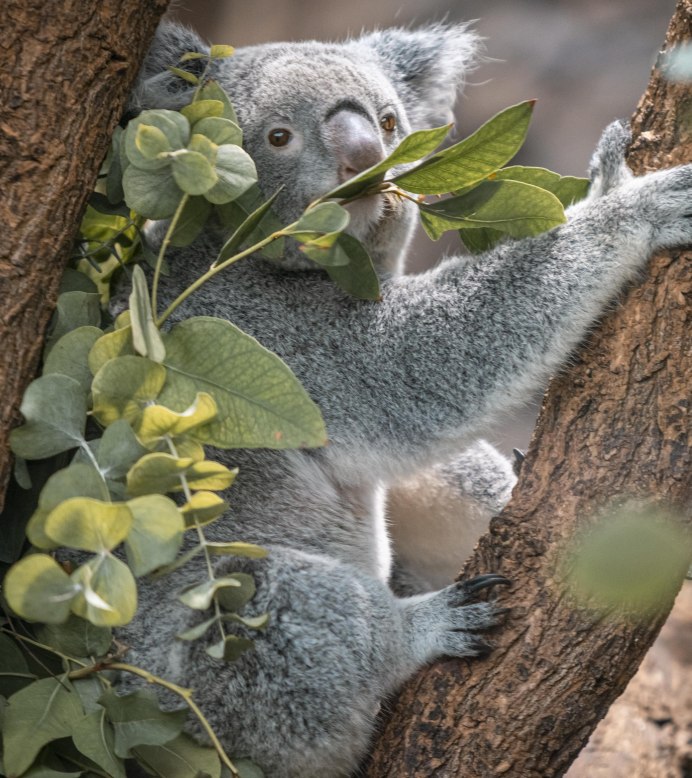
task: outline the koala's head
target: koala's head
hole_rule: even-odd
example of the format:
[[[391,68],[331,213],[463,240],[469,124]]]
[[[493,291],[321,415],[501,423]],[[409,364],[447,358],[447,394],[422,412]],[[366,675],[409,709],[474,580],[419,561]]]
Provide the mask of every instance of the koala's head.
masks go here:
[[[313,42],[268,44],[238,49],[232,58],[215,61],[212,75],[231,96],[244,136],[244,146],[256,162],[261,190],[267,197],[283,186],[273,208],[284,223],[295,220],[312,200],[386,157],[409,132],[450,123],[457,91],[473,65],[480,39],[466,27],[434,25],[420,30],[389,29],[339,44]],[[415,216],[415,205],[395,198],[378,196],[350,203],[351,221],[347,231],[362,241],[379,267],[389,269],[398,267],[411,234]],[[190,100],[192,87],[166,71],[186,50],[208,51],[192,31],[170,24],[162,24],[144,65],[134,98],[135,108],[178,108]],[[305,267],[312,264],[293,246],[288,246],[285,260],[288,267]],[[193,68],[198,60],[186,64]]]

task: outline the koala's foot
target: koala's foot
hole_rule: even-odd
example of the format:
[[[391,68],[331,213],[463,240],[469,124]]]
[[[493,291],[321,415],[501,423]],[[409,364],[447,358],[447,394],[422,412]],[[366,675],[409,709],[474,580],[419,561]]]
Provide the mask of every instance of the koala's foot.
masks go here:
[[[589,177],[592,183],[588,199],[594,199],[602,196],[631,178],[632,174],[625,161],[626,152],[631,142],[631,132],[629,126],[622,120],[616,120],[605,128],[590,162]]]
[[[423,663],[440,656],[470,657],[486,655],[491,649],[490,644],[475,633],[498,625],[509,609],[499,607],[493,602],[473,602],[480,591],[499,585],[511,585],[510,581],[501,575],[487,574],[453,584],[437,592],[401,601],[409,627],[415,661]]]

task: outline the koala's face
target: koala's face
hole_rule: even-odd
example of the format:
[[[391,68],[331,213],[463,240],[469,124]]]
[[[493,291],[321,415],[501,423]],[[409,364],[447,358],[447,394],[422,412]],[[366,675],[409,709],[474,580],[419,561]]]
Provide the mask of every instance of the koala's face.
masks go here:
[[[338,46],[314,43],[270,45],[239,50],[220,74],[220,79],[232,97],[244,135],[244,145],[256,163],[261,188],[267,197],[283,186],[274,208],[285,223],[296,220],[311,201],[386,157],[411,130],[404,106],[392,83],[379,66],[373,55],[355,44]],[[374,196],[347,205],[351,218],[348,231],[364,243],[380,266],[391,267],[403,250],[409,235],[412,218],[411,204],[393,197]],[[308,264],[296,247],[289,244],[287,258],[293,266]]]

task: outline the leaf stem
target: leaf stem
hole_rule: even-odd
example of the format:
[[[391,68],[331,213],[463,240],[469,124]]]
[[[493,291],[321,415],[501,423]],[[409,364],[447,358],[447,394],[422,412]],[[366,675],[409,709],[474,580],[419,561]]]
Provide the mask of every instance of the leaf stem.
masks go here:
[[[157,256],[153,277],[151,298],[152,310],[155,318],[157,314],[157,300],[159,281],[164,257],[169,245],[174,231],[190,196],[184,193],[165,234]],[[157,319],[157,326],[161,325]]]

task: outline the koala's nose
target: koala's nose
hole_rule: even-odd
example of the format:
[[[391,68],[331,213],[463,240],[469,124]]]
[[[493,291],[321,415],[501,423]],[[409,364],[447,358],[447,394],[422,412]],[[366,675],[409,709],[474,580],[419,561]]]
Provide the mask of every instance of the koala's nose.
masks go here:
[[[342,110],[327,120],[325,138],[328,146],[334,155],[339,181],[341,183],[383,160],[385,156],[383,145],[378,132],[366,117],[352,111]]]

